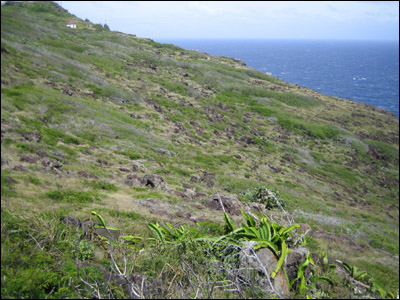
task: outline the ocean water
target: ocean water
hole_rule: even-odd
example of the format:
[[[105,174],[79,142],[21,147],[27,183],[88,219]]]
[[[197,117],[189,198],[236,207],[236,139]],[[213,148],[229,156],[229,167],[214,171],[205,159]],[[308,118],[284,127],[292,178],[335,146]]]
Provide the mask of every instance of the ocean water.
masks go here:
[[[386,41],[328,41],[306,40],[187,40],[160,40],[159,42],[174,44],[183,48],[197,50],[219,56],[235,57],[245,62],[248,66],[265,73],[270,72],[274,76],[290,83],[295,83],[318,91],[324,94],[348,99],[382,108],[393,113],[399,118],[399,43]]]

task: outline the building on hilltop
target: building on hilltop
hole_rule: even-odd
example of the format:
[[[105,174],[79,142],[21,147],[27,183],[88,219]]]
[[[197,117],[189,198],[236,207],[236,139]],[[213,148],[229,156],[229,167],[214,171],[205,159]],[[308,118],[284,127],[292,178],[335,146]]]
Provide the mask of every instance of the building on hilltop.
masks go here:
[[[74,22],[68,22],[67,25],[67,27],[72,28],[76,28],[76,23]]]

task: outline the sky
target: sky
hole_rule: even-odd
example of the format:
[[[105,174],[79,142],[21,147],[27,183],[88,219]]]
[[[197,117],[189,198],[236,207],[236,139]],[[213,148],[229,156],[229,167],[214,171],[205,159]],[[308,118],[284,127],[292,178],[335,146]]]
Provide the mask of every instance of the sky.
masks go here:
[[[181,39],[302,39],[345,40],[399,40],[399,1],[394,1],[55,1],[71,13],[84,20],[88,19],[94,23],[107,24],[111,30],[118,31],[156,40]]]

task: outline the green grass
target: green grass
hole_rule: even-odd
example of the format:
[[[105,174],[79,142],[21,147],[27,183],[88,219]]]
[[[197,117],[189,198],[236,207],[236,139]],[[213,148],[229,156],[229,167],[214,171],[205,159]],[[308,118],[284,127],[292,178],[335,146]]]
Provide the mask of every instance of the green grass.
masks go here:
[[[99,196],[95,192],[89,191],[83,192],[85,191],[63,190],[52,190],[54,191],[49,191],[44,194],[44,197],[48,198],[55,201],[55,202],[66,203],[74,204],[93,203],[97,200],[99,200]]]
[[[71,232],[59,222],[67,214],[82,218],[88,217],[92,208],[130,234],[151,237],[145,222],[159,222],[159,207],[145,207],[141,205],[147,198],[159,198],[172,218],[167,221],[183,223],[190,212],[192,221],[198,218],[218,220],[220,216],[196,199],[185,202],[175,192],[185,190],[184,184],[189,184],[198,192],[206,193],[205,199],[215,192],[235,193],[244,203],[251,200],[249,191],[260,186],[274,187],[285,201],[289,212],[297,209],[322,218],[306,217],[299,218],[316,229],[345,234],[359,245],[365,245],[362,255],[370,262],[369,271],[376,267],[378,277],[383,274],[398,253],[398,121],[366,106],[340,99],[321,95],[306,88],[299,89],[278,79],[249,68],[230,58],[213,56],[107,30],[101,26],[73,17],[53,3],[21,2],[2,6],[2,87],[1,91],[2,137],[2,296],[11,298],[54,297],[65,298],[94,297],[88,293],[77,295],[72,287],[78,286],[74,264],[74,228]],[[183,282],[177,260],[182,249],[168,247],[157,250],[160,256],[148,255],[138,258],[136,267],[145,274],[159,276],[164,265],[163,283]],[[159,190],[146,187],[130,187],[125,184],[127,174],[133,173],[132,162],[140,159],[146,169],[138,174],[160,174],[167,182],[170,190]],[[28,153],[38,158],[38,150],[46,151],[50,159],[61,161],[63,165],[57,174],[39,163],[31,164],[20,161],[21,156]],[[313,240],[310,236],[309,249],[314,251],[339,246],[328,239]],[[204,263],[207,270],[210,262],[190,246],[184,258]],[[398,272],[380,277],[385,286],[398,288]],[[360,255],[353,248],[339,244],[342,256],[357,260]],[[191,182],[191,176],[203,177],[204,172],[215,174],[215,180]],[[333,215],[344,220],[341,224],[325,224],[323,217]],[[64,24],[72,19],[78,23],[78,30],[68,30]],[[251,136],[255,143],[249,144],[237,141],[244,136]],[[78,171],[86,171],[98,178],[80,178]],[[103,297],[124,296],[117,288]],[[30,141],[26,137],[33,133],[40,133],[40,140]],[[218,231],[220,224],[209,224],[210,231]],[[199,266],[194,266],[201,276],[208,274]],[[94,262],[109,266],[109,262],[92,258]],[[44,271],[31,279],[34,268]],[[161,108],[162,112],[156,110],[150,99],[154,100]],[[381,251],[375,262],[366,258],[376,256],[376,250]],[[13,167],[21,164],[27,168],[26,172]],[[232,297],[221,290],[217,297]],[[160,154],[160,149],[168,150],[172,155]],[[65,88],[73,91],[72,97],[64,93]],[[185,128],[176,133],[177,122]],[[87,269],[96,278],[98,271]],[[31,285],[31,290],[24,285],[23,279]],[[120,171],[121,167],[128,168],[129,172]],[[206,282],[214,278],[199,278]],[[171,297],[179,294],[162,294]],[[99,163],[99,159],[110,164]]]
[[[311,138],[326,139],[333,139],[337,137],[341,132],[340,130],[331,125],[322,125],[314,124],[306,122],[296,119],[284,117],[278,117],[278,124],[283,128],[289,131],[293,131],[294,132]]]

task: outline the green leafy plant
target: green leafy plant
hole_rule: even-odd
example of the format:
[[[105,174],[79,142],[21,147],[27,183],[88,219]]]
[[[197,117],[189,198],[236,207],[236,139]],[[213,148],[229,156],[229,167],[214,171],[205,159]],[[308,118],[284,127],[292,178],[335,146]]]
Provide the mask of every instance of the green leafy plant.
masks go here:
[[[94,246],[89,242],[85,240],[81,240],[79,244],[79,256],[81,260],[88,260],[93,258],[94,254]]]
[[[374,280],[372,280],[371,288],[371,292],[374,293],[379,293],[380,297],[384,299],[398,299],[399,297],[398,291],[397,293],[397,297],[395,293],[391,292],[389,292],[386,290],[379,284]]]
[[[260,203],[265,204],[267,209],[269,210],[277,208],[285,208],[286,205],[284,200],[279,197],[277,191],[272,191],[265,187],[257,187],[252,190],[248,190],[240,196],[247,201],[256,202]]]
[[[254,249],[265,248],[271,249],[277,257],[279,257],[277,265],[274,271],[272,272],[271,277],[274,278],[279,270],[282,266],[286,257],[290,250],[288,248],[286,242],[289,238],[290,232],[296,228],[300,227],[297,223],[288,227],[284,227],[276,223],[269,224],[267,217],[263,217],[260,221],[258,225],[255,219],[247,213],[246,213],[241,210],[241,212],[246,221],[246,225],[243,222],[242,226],[234,230],[234,226],[228,215],[225,212],[224,217],[228,234],[219,239],[228,239],[231,241],[236,241],[236,243],[241,244],[240,240],[247,241],[255,241],[258,243],[254,247]]]
[[[359,269],[355,266],[350,266],[346,263],[343,262],[343,266],[349,273],[351,277],[357,280],[361,280],[363,278],[367,275],[367,272],[365,271],[357,270]]]
[[[149,223],[148,226],[155,234],[159,242],[163,243],[181,243],[189,240],[192,241],[212,241],[215,239],[206,237],[204,233],[201,232],[200,228],[192,226],[186,224],[179,227],[174,227],[170,222],[166,222],[167,227],[163,226],[158,223]]]

